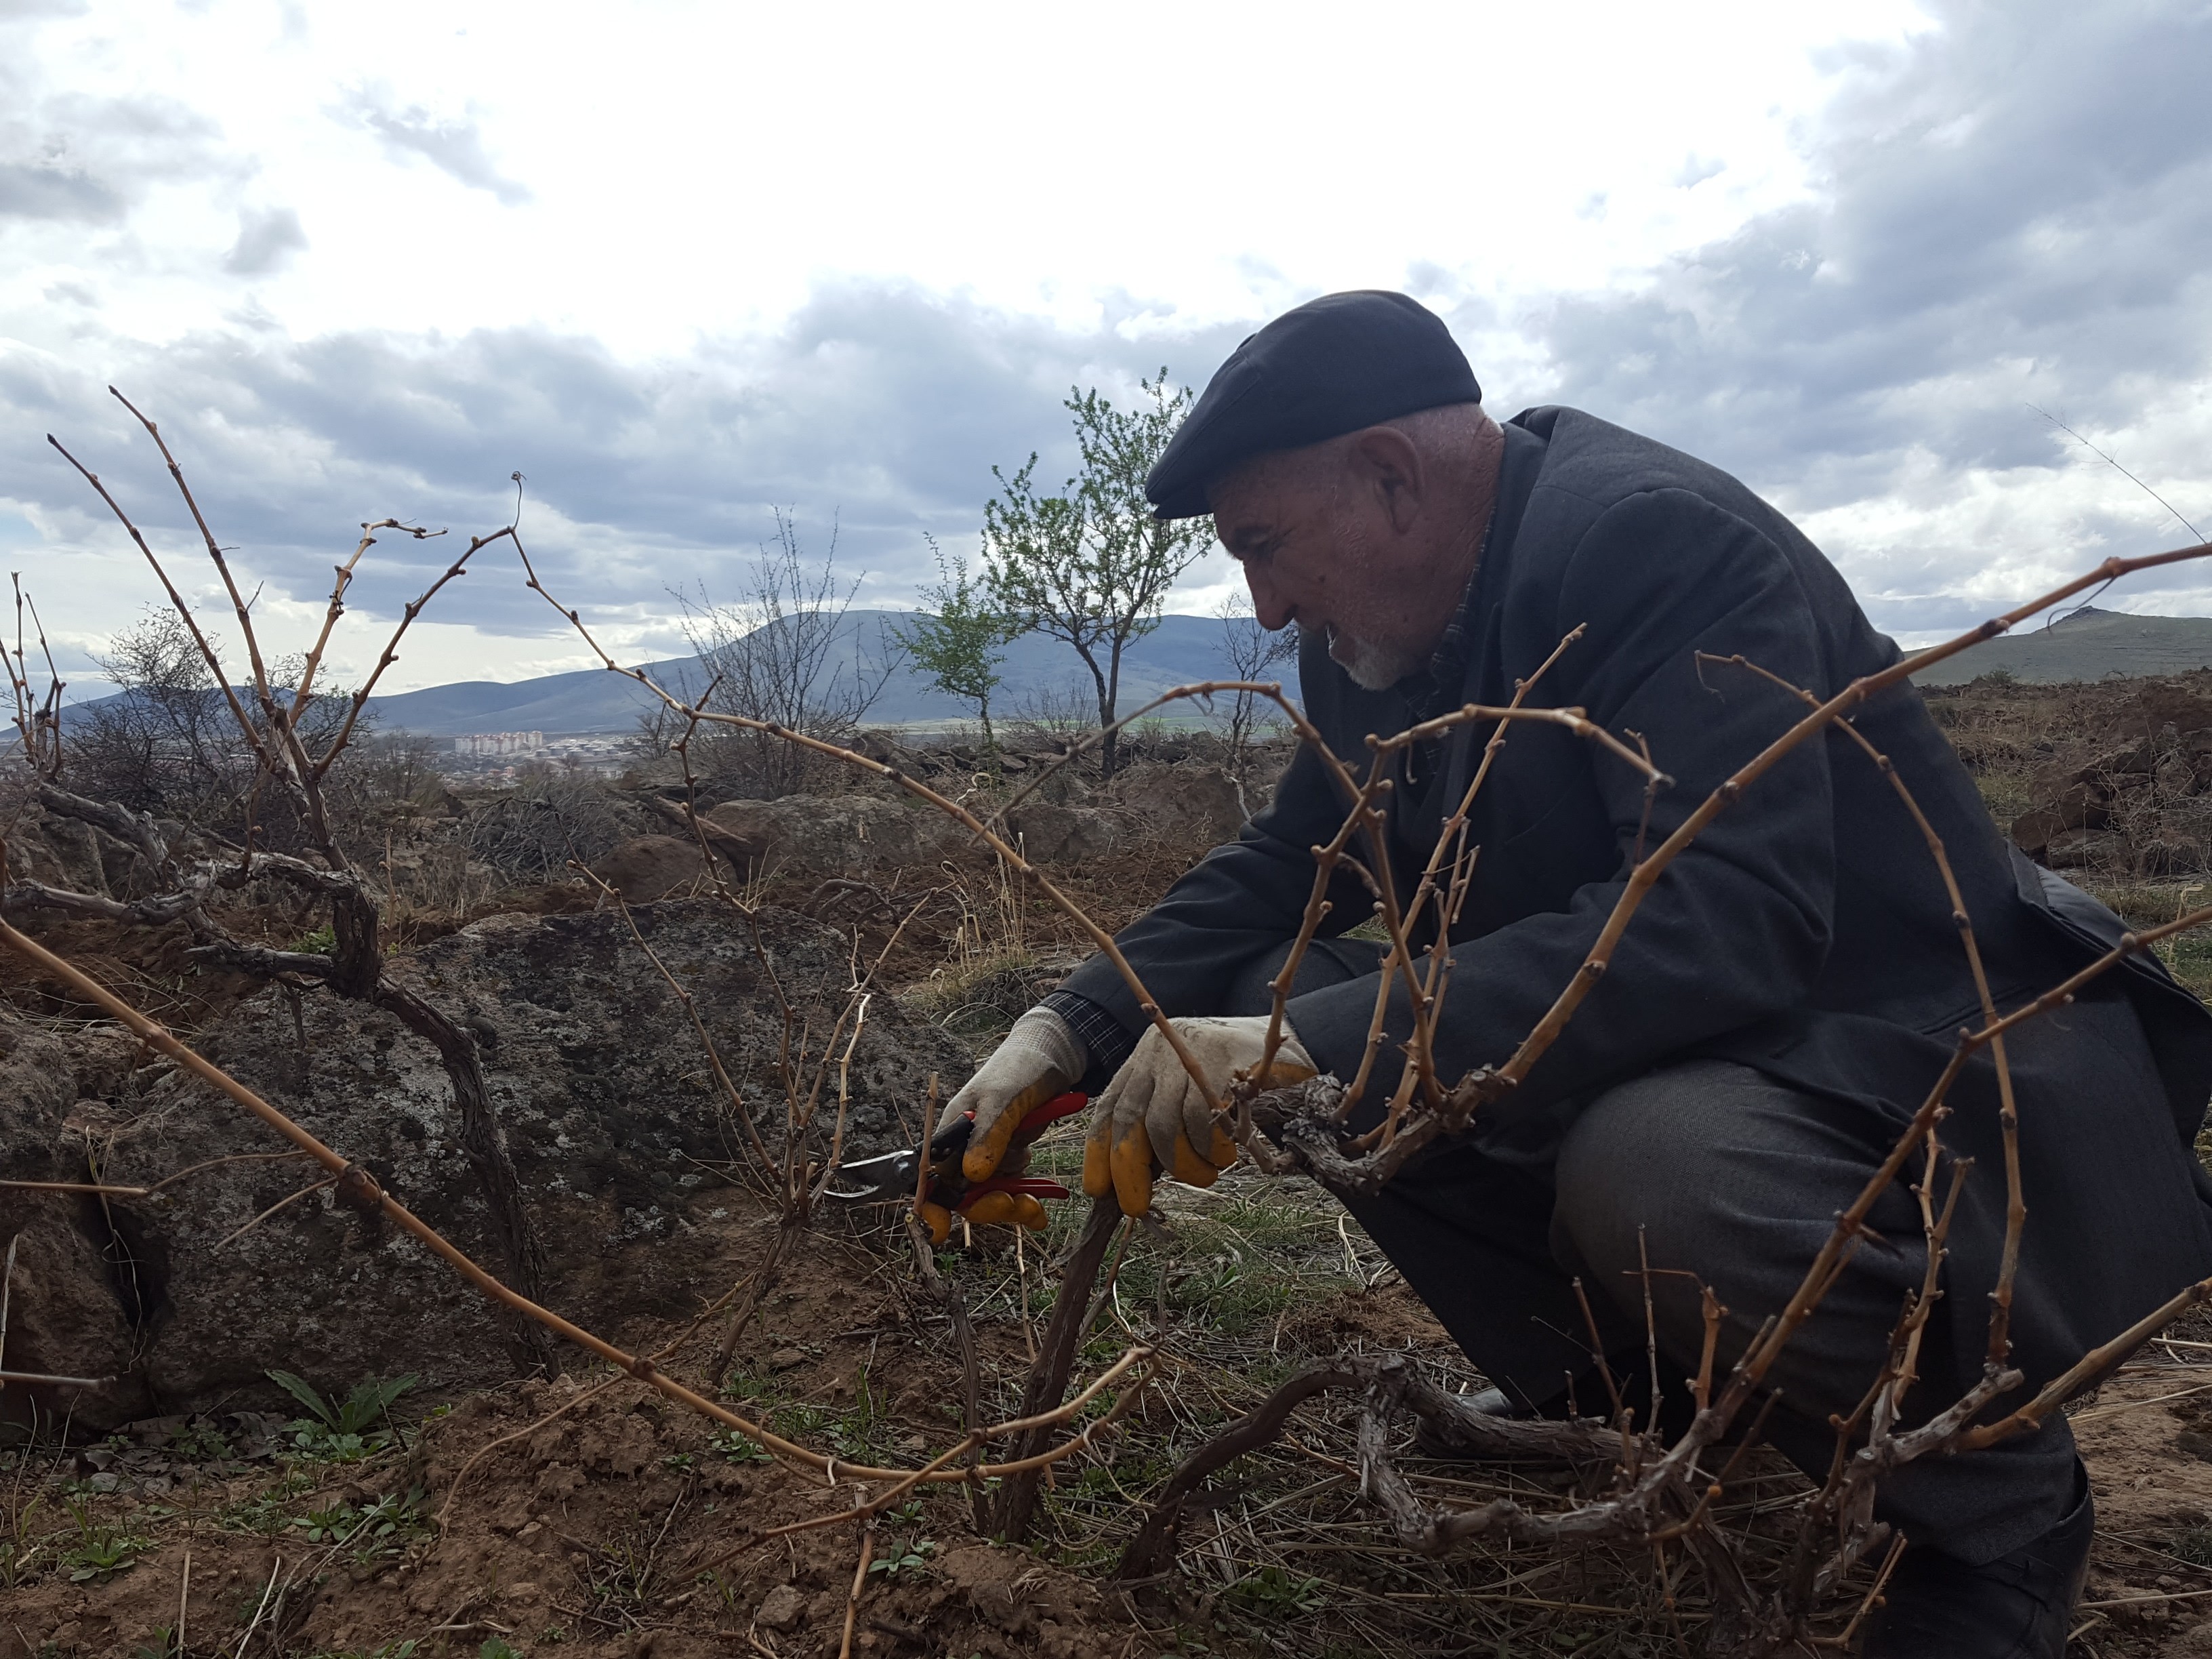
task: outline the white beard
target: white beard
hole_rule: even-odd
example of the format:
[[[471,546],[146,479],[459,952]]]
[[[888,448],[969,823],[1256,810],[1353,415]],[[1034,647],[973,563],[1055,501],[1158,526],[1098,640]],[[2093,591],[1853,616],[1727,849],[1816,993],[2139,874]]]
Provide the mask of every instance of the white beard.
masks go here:
[[[1357,686],[1367,690],[1387,690],[1421,666],[1424,659],[1406,651],[1373,644],[1331,629],[1329,632],[1329,654]]]

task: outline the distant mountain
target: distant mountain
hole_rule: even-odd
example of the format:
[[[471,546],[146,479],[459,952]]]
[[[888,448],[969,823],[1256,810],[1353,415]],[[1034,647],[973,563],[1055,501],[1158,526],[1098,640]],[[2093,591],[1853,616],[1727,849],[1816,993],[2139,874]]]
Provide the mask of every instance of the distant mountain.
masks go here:
[[[1923,684],[1957,685],[1999,668],[2037,684],[2173,673],[2212,666],[2212,618],[2142,617],[2090,609],[1983,644],[1917,677]],[[550,735],[616,734],[631,731],[651,698],[634,680],[604,670],[582,670],[507,683],[463,682],[374,698],[370,703],[382,729],[446,737],[471,733],[537,730]],[[1123,662],[1121,707],[1125,713],[1176,684],[1231,677],[1218,619],[1170,614],[1154,632],[1134,644]],[[1088,673],[1072,649],[1055,639],[1031,633],[1009,643],[994,718],[1016,716],[1024,701],[1094,697]],[[972,718],[972,708],[936,692],[908,666],[896,671],[867,717],[876,726],[924,725]],[[911,613],[858,611],[847,614],[825,672],[877,672],[885,633]],[[708,677],[695,657],[642,665],[656,683],[681,696],[703,690]],[[1295,687],[1295,664],[1285,663],[1273,672]],[[98,704],[95,700],[70,707],[71,718]]]
[[[652,700],[649,693],[625,676],[601,669],[577,671],[508,683],[470,681],[376,697],[369,703],[381,729],[441,736],[538,729],[550,736],[627,733]],[[1175,685],[1232,675],[1223,652],[1224,629],[1218,619],[1171,614],[1127,652],[1123,665],[1120,707],[1126,713]],[[994,720],[1015,716],[1026,699],[1079,696],[1095,709],[1095,695],[1088,672],[1070,647],[1034,633],[1006,647],[1005,683],[994,700]],[[895,672],[866,718],[872,725],[912,725],[972,719],[972,708],[939,695],[908,667]],[[909,612],[856,611],[848,613],[825,665],[824,673],[879,672],[888,628],[907,620]],[[642,665],[656,683],[679,696],[703,691],[708,678],[696,657]],[[105,700],[70,706],[72,718]],[[1278,672],[1294,683],[1296,665],[1285,663]]]
[[[2139,616],[2084,608],[2046,626],[2038,618],[2009,635],[1977,646],[1914,677],[1920,684],[1958,685],[2001,668],[2022,681],[2040,684],[2100,680],[2106,678],[2166,675],[2212,666],[2212,618]]]

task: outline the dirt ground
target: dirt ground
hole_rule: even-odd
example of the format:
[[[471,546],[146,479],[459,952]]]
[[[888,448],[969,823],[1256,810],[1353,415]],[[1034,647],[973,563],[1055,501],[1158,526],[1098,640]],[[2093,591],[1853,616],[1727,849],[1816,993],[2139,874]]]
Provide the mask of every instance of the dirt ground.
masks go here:
[[[2109,1656],[2212,1653],[2212,1344],[2155,1344],[2120,1376],[2075,1407],[2071,1418],[2092,1480],[2098,1512],[2098,1540],[2077,1630],[2077,1651]]]
[[[295,1448],[279,1432],[272,1455],[233,1424],[159,1421],[76,1452],[51,1448],[18,1461],[9,1498],[14,1555],[1,1579],[0,1656],[259,1652],[325,1656],[572,1651],[580,1655],[836,1654],[842,1637],[860,1534],[848,1523],[744,1549],[757,1531],[848,1509],[862,1488],[795,1475],[706,1419],[604,1368],[441,1402],[424,1414],[399,1410],[391,1445],[354,1455]],[[805,1443],[857,1460],[910,1464],[948,1438],[947,1405],[959,1389],[942,1337],[866,1240],[829,1236],[787,1272],[742,1345],[726,1399]],[[854,1638],[854,1651],[1069,1656],[1141,1650],[1144,1633],[1085,1578],[969,1535],[959,1496],[934,1492],[882,1517]],[[720,1330],[710,1327],[668,1365],[696,1383]],[[1019,1358],[1018,1332],[991,1327],[983,1337],[993,1370]]]
[[[958,1488],[937,1487],[882,1516],[857,1605],[851,1595],[862,1538],[849,1522],[758,1542],[761,1530],[838,1513],[855,1502],[855,1483],[793,1472],[634,1381],[599,1369],[435,1403],[403,1396],[389,1416],[391,1444],[346,1450],[301,1422],[161,1419],[88,1447],[40,1446],[0,1466],[0,1659],[264,1655],[298,1659],[754,1655],[820,1659],[839,1653],[851,1607],[854,1654],[1066,1658],[1164,1654],[1686,1653],[1703,1613],[1695,1583],[1605,1551],[1469,1550],[1432,1562],[1402,1551],[1356,1498],[1346,1422],[1325,1404],[1300,1412],[1287,1443],[1239,1465],[1226,1501],[1189,1527],[1172,1577],[1125,1593],[1106,1577],[1152,1489],[1187,1450],[1310,1357],[1350,1349],[1408,1351],[1461,1386],[1475,1379],[1364,1237],[1322,1194],[1282,1191],[1248,1175],[1175,1200],[1165,1239],[1141,1231],[1128,1244],[1082,1369],[1091,1375],[1136,1339],[1161,1346],[1161,1379],[1103,1453],[1079,1455],[1057,1473],[1028,1548],[979,1537]],[[839,1457],[909,1466],[955,1439],[959,1381],[944,1320],[892,1237],[866,1225],[828,1227],[787,1271],[741,1343],[723,1398],[786,1436]],[[2100,1505],[2098,1552],[2075,1652],[2103,1659],[2212,1652],[2212,1346],[2185,1339],[2149,1351],[2075,1416]],[[944,1255],[975,1309],[988,1417],[1008,1413],[1049,1294],[1032,1249]],[[1430,1495],[1557,1499],[1571,1482],[1564,1471],[1407,1462]],[[1796,1484],[1779,1464],[1754,1470],[1734,1493],[1745,1528]],[[698,1383],[720,1328],[709,1322],[668,1365]],[[641,1346],[674,1334],[643,1321],[620,1336]]]

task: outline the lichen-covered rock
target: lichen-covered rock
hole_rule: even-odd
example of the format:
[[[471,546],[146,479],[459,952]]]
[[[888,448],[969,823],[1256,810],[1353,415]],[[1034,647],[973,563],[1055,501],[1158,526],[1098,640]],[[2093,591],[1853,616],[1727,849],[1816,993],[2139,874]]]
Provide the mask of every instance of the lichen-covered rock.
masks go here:
[[[492,917],[394,962],[394,976],[468,1022],[483,1046],[483,1067],[547,1260],[546,1293],[556,1310],[615,1340],[647,1334],[639,1323],[686,1316],[726,1289],[755,1246],[745,1230],[759,1206],[732,1200],[752,1154],[681,1001],[641,949],[619,909],[593,915]],[[475,1388],[512,1374],[509,1352],[494,1310],[444,1263],[388,1222],[366,1222],[314,1192],[230,1237],[323,1173],[303,1158],[256,1158],[192,1175],[157,1200],[108,1200],[145,1304],[128,1309],[143,1389],[125,1416],[282,1402],[262,1377],[273,1366],[341,1389],[365,1376],[416,1372],[427,1386]],[[501,1265],[446,1077],[434,1052],[386,1014],[325,994],[268,991],[243,1003],[201,1042],[202,1051],[334,1149],[362,1164],[403,1203],[495,1273]],[[690,993],[757,1127],[775,1145],[786,1112],[776,1060],[786,1030],[778,984],[806,1030],[808,1089],[851,980],[850,943],[836,931],[787,912],[761,911],[759,949],[740,916],[720,901],[698,898],[635,908],[637,929]],[[33,1032],[0,1073],[0,1169],[60,1167],[32,1151],[100,1142],[105,1179],[143,1186],[207,1159],[283,1151],[279,1139],[216,1091],[165,1066],[118,1081],[96,1127],[68,1128],[76,1079],[51,1080]],[[919,1120],[932,1071],[956,1087],[968,1065],[951,1039],[876,995],[851,1062],[848,1152],[900,1145]],[[838,1089],[833,1055],[812,1139],[826,1146]]]

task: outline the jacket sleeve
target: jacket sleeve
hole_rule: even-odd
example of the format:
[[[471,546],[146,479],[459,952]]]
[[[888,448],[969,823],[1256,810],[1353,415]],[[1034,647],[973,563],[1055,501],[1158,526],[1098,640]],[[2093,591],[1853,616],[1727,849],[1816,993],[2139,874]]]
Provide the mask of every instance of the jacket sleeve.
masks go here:
[[[1740,668],[1698,662],[1698,654],[1737,655],[1816,694],[1827,690],[1816,620],[1790,560],[1753,527],[1698,495],[1671,489],[1635,495],[1604,510],[1548,575],[1523,572],[1506,626],[1518,637],[1558,637],[1579,623],[1589,625],[1544,701],[1577,705],[1613,734],[1640,733],[1674,783],[1656,802],[1645,844],[1655,848],[1723,781],[1806,711],[1800,699]],[[1834,818],[1826,741],[1813,738],[1790,752],[1725,811],[1664,871],[1627,927],[1608,970],[1520,1090],[1491,1114],[1503,1133],[1548,1143],[1559,1127],[1548,1107],[1801,1001],[1819,975],[1832,937]],[[1610,873],[1576,888],[1564,908],[1540,910],[1454,946],[1437,1036],[1438,1070],[1447,1081],[1507,1059],[1581,967],[1625,887],[1644,807],[1641,776],[1593,744],[1584,752],[1614,847]],[[1288,1014],[1310,1053],[1340,1077],[1357,1068],[1376,988],[1369,978],[1295,997]],[[1402,985],[1395,994],[1375,1081],[1386,1090],[1395,1079],[1412,1018]]]

